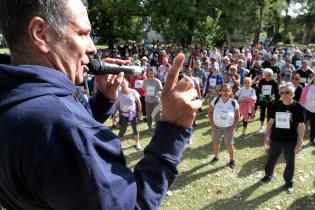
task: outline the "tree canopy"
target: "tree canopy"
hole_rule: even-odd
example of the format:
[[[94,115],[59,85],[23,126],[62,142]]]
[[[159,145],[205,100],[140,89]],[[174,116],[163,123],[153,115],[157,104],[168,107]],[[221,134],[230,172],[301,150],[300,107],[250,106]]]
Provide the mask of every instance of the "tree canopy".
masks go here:
[[[207,46],[211,46],[222,41],[229,41],[231,34],[237,34],[240,39],[245,42],[251,42],[258,43],[261,32],[266,34],[267,38],[271,39],[275,42],[280,42],[287,43],[298,42],[307,44],[315,40],[314,34],[315,6],[315,0],[241,0],[237,1],[233,0],[223,0],[219,1],[213,0],[127,0],[89,0],[89,13],[93,28],[93,35],[99,39],[99,42],[112,46],[120,40],[132,40],[138,42],[145,41],[147,30],[153,29],[161,34],[167,43],[178,43],[185,47],[194,42]],[[302,5],[300,12],[296,17],[289,16],[289,7],[296,4]]]

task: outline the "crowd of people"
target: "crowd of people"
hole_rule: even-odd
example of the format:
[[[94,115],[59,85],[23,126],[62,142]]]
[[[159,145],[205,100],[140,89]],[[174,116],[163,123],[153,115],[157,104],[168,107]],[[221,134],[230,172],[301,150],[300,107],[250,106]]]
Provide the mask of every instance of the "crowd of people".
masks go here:
[[[285,48],[278,48],[272,45],[257,44],[253,46],[239,47],[224,46],[220,48],[205,49],[201,48],[186,49],[182,48],[155,46],[138,47],[134,46],[126,46],[116,50],[99,51],[96,56],[100,58],[107,56],[128,60],[134,65],[140,65],[143,69],[143,74],[139,76],[135,75],[130,77],[130,88],[137,91],[142,103],[136,106],[136,101],[132,104],[133,110],[129,113],[133,116],[140,116],[132,113],[140,112],[147,122],[149,134],[153,134],[152,119],[155,118],[155,122],[159,121],[160,110],[164,108],[160,104],[160,93],[165,83],[174,58],[180,52],[185,55],[185,61],[179,79],[185,76],[189,77],[192,81],[200,99],[209,106],[208,111],[208,116],[212,131],[212,137],[214,149],[214,156],[210,163],[215,165],[219,160],[220,141],[224,140],[230,159],[228,164],[232,169],[237,165],[234,156],[234,146],[235,130],[241,118],[243,127],[240,138],[245,139],[249,136],[246,131],[250,121],[256,117],[256,110],[259,110],[260,127],[256,130],[265,135],[265,145],[269,152],[269,157],[266,166],[266,177],[262,180],[263,184],[271,179],[276,161],[283,148],[287,163],[287,167],[284,173],[285,180],[288,191],[293,192],[294,155],[301,150],[304,134],[304,123],[309,122],[310,136],[310,144],[315,146],[315,76],[315,48],[302,50],[294,47]],[[135,126],[130,117],[136,141],[135,147],[140,150],[139,135],[135,131]],[[126,126],[122,125],[119,132],[121,138],[121,130],[125,131]],[[197,127],[197,114],[192,124]],[[121,107],[120,116],[125,113]],[[192,145],[192,138],[187,142]],[[289,123],[284,126],[284,122]]]
[[[280,49],[275,46],[232,47],[225,45],[220,48],[207,49],[195,47],[190,49],[156,46],[138,47],[134,45],[114,50],[97,51],[90,36],[91,26],[88,16],[86,1],[76,0],[5,0],[0,8],[0,29],[10,50],[11,58],[5,57],[5,64],[0,64],[0,146],[0,206],[8,210],[13,209],[158,209],[166,193],[178,175],[178,165],[186,144],[192,142],[192,125],[198,126],[196,112],[202,108],[202,99],[208,106],[208,116],[212,131],[214,154],[211,164],[216,164],[219,160],[220,142],[225,141],[230,159],[228,164],[232,169],[236,166],[234,147],[235,128],[242,118],[242,137],[247,138],[246,129],[259,106],[261,126],[258,132],[265,133],[264,144],[269,154],[262,183],[270,182],[276,161],[283,150],[286,162],[284,178],[288,192],[293,192],[293,180],[295,155],[301,151],[306,121],[310,123],[310,142],[314,146],[315,134],[315,108],[314,49],[307,49],[302,52],[294,47]],[[136,149],[141,150],[139,132],[136,124],[144,117],[148,126],[148,132],[154,134],[144,150],[143,156],[132,170],[126,166],[125,158],[120,144],[129,122],[132,126]],[[83,74],[88,71],[89,56],[94,54],[98,58],[115,58],[107,61],[125,65],[129,64],[140,65],[143,69],[142,75],[134,75],[124,78],[123,74],[90,76]],[[120,123],[118,136],[103,124],[112,115],[113,124]],[[265,117],[267,111],[267,125],[265,130]],[[120,120],[115,120],[118,112]],[[85,89],[78,88],[81,83]]]

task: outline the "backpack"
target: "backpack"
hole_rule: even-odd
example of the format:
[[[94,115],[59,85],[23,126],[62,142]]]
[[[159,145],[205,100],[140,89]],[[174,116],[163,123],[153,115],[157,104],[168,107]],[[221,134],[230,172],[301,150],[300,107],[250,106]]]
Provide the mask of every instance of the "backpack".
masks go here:
[[[219,101],[221,97],[220,96],[216,98],[214,102],[214,108],[215,106]],[[231,100],[233,108],[235,109],[236,103],[235,105],[235,100],[233,99]]]

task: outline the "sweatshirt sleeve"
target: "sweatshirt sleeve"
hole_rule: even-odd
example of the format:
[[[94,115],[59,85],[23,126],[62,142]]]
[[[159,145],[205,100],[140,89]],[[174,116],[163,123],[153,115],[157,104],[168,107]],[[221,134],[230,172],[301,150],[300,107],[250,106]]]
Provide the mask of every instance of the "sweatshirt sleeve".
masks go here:
[[[106,98],[98,91],[97,91],[95,95],[90,98],[89,103],[90,106],[92,111],[93,116],[98,122],[102,123],[106,120],[107,120],[110,115],[113,114],[115,101],[111,101]]]
[[[65,209],[69,210],[82,209],[104,210],[109,209],[158,209],[164,195],[174,181],[178,174],[177,167],[186,142],[191,135],[191,128],[186,129],[167,122],[159,122],[154,136],[149,144],[144,151],[144,156],[135,167],[134,173],[126,166],[125,159],[120,146],[120,141],[118,137],[104,126],[91,127],[82,125],[77,125],[70,128],[53,141],[42,157],[33,171],[31,180],[34,192],[53,209]]]
[[[157,128],[156,132],[151,141],[144,151],[144,158],[135,166],[134,173],[137,184],[137,209],[158,209],[161,202],[165,194],[178,175],[177,165],[179,164],[181,155],[184,149],[185,144],[190,137],[192,131],[191,127],[186,129],[167,122],[159,122]]]

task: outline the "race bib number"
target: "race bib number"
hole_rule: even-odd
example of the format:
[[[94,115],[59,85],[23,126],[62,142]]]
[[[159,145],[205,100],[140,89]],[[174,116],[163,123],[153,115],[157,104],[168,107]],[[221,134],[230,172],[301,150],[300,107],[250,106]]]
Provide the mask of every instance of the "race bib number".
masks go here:
[[[224,112],[220,112],[216,114],[218,115],[217,117],[217,121],[220,127],[228,127],[228,113]]]
[[[210,83],[210,87],[215,87],[216,85],[216,78],[210,78],[209,83]]]
[[[262,91],[263,95],[271,95],[272,87],[271,85],[263,85],[262,87]]]
[[[136,80],[135,83],[135,88],[142,88],[143,86],[143,80]]]
[[[148,86],[146,92],[148,96],[155,96],[155,87],[151,86]]]
[[[300,79],[300,83],[306,83],[307,82],[307,78],[305,78],[301,77]]]
[[[289,129],[290,129],[290,123],[291,113],[285,112],[276,112],[275,118],[276,122],[276,128]]]
[[[132,110],[132,106],[123,105],[121,108],[122,111],[125,112],[131,112]]]
[[[303,61],[300,60],[296,61],[296,66],[301,67],[302,62]]]

